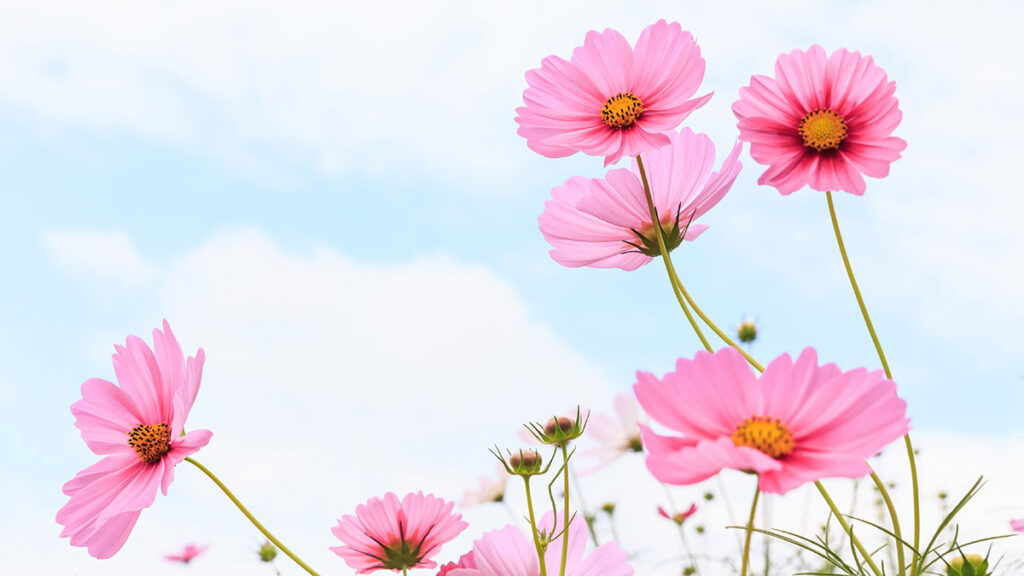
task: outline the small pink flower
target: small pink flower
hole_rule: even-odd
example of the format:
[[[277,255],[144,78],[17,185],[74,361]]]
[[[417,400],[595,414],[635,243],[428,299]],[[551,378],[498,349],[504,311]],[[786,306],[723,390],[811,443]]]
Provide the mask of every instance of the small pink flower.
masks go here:
[[[1024,518],[1020,519],[1010,520],[1010,525],[1011,529],[1015,531],[1020,533],[1024,533]]]
[[[545,209],[539,218],[540,230],[553,249],[549,254],[557,263],[570,267],[585,266],[634,270],[660,254],[657,238],[636,160],[630,169],[613,169],[602,179],[589,179],[577,176],[552,190],[552,199],[545,203]],[[669,145],[644,154],[643,161],[660,223],[667,236],[667,249],[671,251],[684,241],[696,239],[708,226],[693,223],[720,201],[728,191],[741,168],[738,157],[743,145],[738,141],[718,172],[712,172],[715,158],[714,146],[706,135],[693,133],[688,127],[679,132],[665,132]]]
[[[552,55],[543,59],[541,67],[526,72],[528,87],[523,94],[525,106],[517,109],[518,134],[526,138],[529,149],[548,157],[565,157],[580,151],[590,155],[605,156],[605,166],[617,162],[623,155],[632,156],[668,144],[663,131],[674,130],[693,111],[708,102],[711,93],[692,100],[703,78],[705,64],[693,36],[678,24],[660,20],[643,30],[634,50],[619,32],[611,29],[587,32],[583,46],[575,48],[570,61]]]
[[[475,569],[476,565],[473,559],[473,553],[470,551],[459,558],[458,563],[450,562],[442,566],[436,576],[445,576],[456,569],[461,568],[466,568]]]
[[[109,558],[123,546],[143,509],[154,503],[158,488],[166,495],[177,464],[207,444],[213,433],[207,430],[193,430],[183,435],[184,424],[199,389],[205,356],[201,347],[194,356],[187,359],[165,320],[162,331],[154,330],[154,351],[138,337],[128,336],[126,347],[116,346],[112,361],[119,385],[100,379],[89,379],[82,386],[82,398],[70,407],[84,441],[93,452],[106,457],[83,470],[63,486],[63,492],[71,498],[57,514],[57,522],[64,526],[61,537],[70,537],[71,545],[87,547],[90,554],[97,558]]]
[[[775,187],[783,194],[789,194],[807,185],[816,190],[843,190],[861,196],[865,190],[864,175],[880,178],[888,175],[890,164],[900,157],[907,143],[891,135],[900,122],[902,115],[894,96],[895,82],[888,81],[885,71],[875,65],[871,57],[841,49],[828,56],[820,46],[814,44],[807,53],[797,50],[779,56],[775,68],[775,78],[753,75],[749,86],[740,89],[740,98],[731,106],[739,121],[740,139],[751,143],[750,152],[755,161],[769,167],[757,182]]]
[[[581,473],[591,473],[607,465],[627,452],[642,452],[642,442],[639,425],[640,411],[634,396],[626,392],[615,396],[614,400],[615,416],[599,413],[592,413],[586,432],[589,437],[600,443],[599,448],[581,451],[581,457],[593,457],[596,461]]]
[[[670,514],[660,506],[657,509],[658,513],[665,518],[671,520],[678,525],[682,525],[689,517],[696,513],[697,509],[696,504],[691,504],[691,506],[685,511],[669,515]]]
[[[648,468],[659,481],[680,486],[700,482],[727,468],[758,473],[760,491],[781,494],[810,481],[826,477],[861,477],[870,471],[864,461],[907,432],[906,403],[896,395],[896,385],[879,371],[869,372],[863,368],[842,372],[834,363],[818,367],[815,349],[807,347],[794,363],[787,353],[775,359],[758,379],[735,349],[727,348],[714,354],[699,351],[694,360],[679,359],[676,370],[659,380],[649,373],[640,372],[634,389],[641,406],[656,421],[684,436],[662,436],[641,425]]]
[[[420,492],[408,494],[400,501],[394,493],[388,492],[383,498],[375,497],[356,507],[356,515],[345,515],[331,531],[342,542],[343,546],[331,547],[330,550],[341,556],[350,567],[357,570],[357,574],[365,574],[380,570],[400,571],[415,568],[434,568],[438,565],[429,558],[439,551],[441,546],[454,538],[468,526],[458,514],[452,514],[454,503]]]
[[[459,505],[463,507],[469,507],[492,502],[501,502],[504,498],[505,491],[507,482],[510,476],[505,468],[502,464],[497,463],[495,467],[495,478],[481,477],[479,480],[480,486],[478,489],[466,491]]]
[[[181,553],[165,555],[165,559],[175,562],[186,564],[190,562],[196,557],[206,551],[209,547],[205,546],[198,546],[194,544],[187,544]]]
[[[475,567],[457,568],[450,571],[446,576],[539,576],[540,570],[534,543],[515,525],[508,525],[501,529],[487,532],[474,543],[472,554]],[[584,522],[578,518],[570,524],[568,531],[568,549],[565,576],[632,576],[635,570],[627,564],[627,554],[613,542],[603,544],[584,557],[587,539]],[[561,536],[550,543],[545,554],[547,574],[558,574],[561,560],[562,542]],[[550,511],[539,524],[538,528],[551,531],[553,517]]]

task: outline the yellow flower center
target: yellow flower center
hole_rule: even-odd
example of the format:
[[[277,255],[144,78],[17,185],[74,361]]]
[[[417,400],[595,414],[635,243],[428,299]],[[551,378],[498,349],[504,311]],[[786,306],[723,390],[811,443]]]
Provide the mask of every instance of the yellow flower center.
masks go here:
[[[804,146],[820,151],[837,149],[848,134],[848,129],[844,118],[830,109],[819,109],[809,113],[802,118],[799,125],[799,132],[802,138]]]
[[[644,111],[643,103],[631,93],[627,92],[623,93],[620,92],[607,100],[603,107],[601,112],[602,120],[608,127],[616,130],[632,128],[636,122]]]
[[[141,424],[133,428],[129,434],[128,444],[135,450],[141,461],[147,464],[157,464],[170,450],[170,430],[167,424],[161,423],[153,425],[145,425]]]
[[[790,430],[777,419],[766,416],[752,416],[741,423],[733,434],[732,439],[735,445],[754,448],[774,458],[778,458],[790,454],[794,449],[794,442]]]

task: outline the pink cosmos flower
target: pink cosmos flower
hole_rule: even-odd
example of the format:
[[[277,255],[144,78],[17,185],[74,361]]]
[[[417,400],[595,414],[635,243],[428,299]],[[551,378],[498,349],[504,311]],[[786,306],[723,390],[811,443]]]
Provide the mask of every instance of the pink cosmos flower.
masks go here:
[[[902,115],[894,96],[895,82],[888,81],[885,71],[875,65],[871,57],[841,49],[828,56],[820,46],[814,44],[808,52],[794,51],[779,56],[775,69],[775,78],[753,75],[749,86],[740,89],[740,99],[731,106],[739,121],[740,139],[751,143],[751,155],[758,163],[770,166],[757,182],[775,187],[783,194],[789,194],[807,185],[816,190],[843,190],[861,196],[865,190],[864,175],[880,178],[888,175],[890,164],[900,157],[907,143],[891,135],[900,122]]]
[[[454,503],[420,492],[408,494],[400,501],[394,493],[388,492],[383,498],[375,497],[356,507],[356,515],[345,515],[331,532],[343,542],[343,546],[331,547],[330,550],[341,556],[350,567],[357,570],[357,574],[365,574],[380,570],[400,571],[415,568],[434,568],[438,565],[429,558],[439,551],[441,546],[454,538],[468,526],[458,514],[452,514]]]
[[[591,473],[607,465],[627,452],[642,452],[642,445],[640,429],[638,425],[640,418],[640,411],[634,396],[627,393],[615,395],[614,402],[615,416],[599,413],[592,413],[586,432],[588,436],[600,443],[600,447],[581,452],[581,456],[595,458],[595,462],[580,473]]]
[[[97,558],[109,558],[123,546],[143,509],[154,503],[158,487],[166,495],[177,464],[207,444],[213,433],[208,430],[194,430],[183,435],[184,424],[199,389],[205,354],[201,347],[193,357],[186,358],[165,319],[162,330],[154,330],[154,351],[139,337],[129,336],[125,347],[115,346],[113,365],[119,385],[100,379],[89,379],[82,386],[82,399],[70,406],[76,425],[90,450],[104,458],[82,471],[63,486],[63,492],[71,498],[57,514],[57,522],[64,526],[61,537],[70,537],[71,545],[87,547],[90,554]]]
[[[575,48],[569,61],[552,55],[542,60],[541,67],[526,72],[528,87],[523,94],[525,106],[517,109],[518,134],[526,138],[528,147],[538,153],[551,158],[568,156],[578,151],[597,156],[605,156],[605,166],[617,162],[623,155],[632,156],[668,144],[663,131],[674,130],[692,111],[707,103],[711,94],[692,99],[702,81],[705,65],[693,36],[678,24],[660,20],[643,30],[634,50],[619,32],[611,29],[587,32],[583,46]]]
[[[450,571],[446,576],[539,576],[540,570],[536,551],[533,541],[514,525],[508,525],[501,529],[488,532],[474,542],[472,554],[475,567],[457,568]],[[568,549],[565,576],[632,576],[635,570],[627,564],[627,554],[613,542],[605,543],[584,557],[587,538],[584,522],[578,518],[570,524],[568,531]],[[562,539],[558,538],[550,543],[545,554],[547,574],[557,574],[561,561]],[[549,511],[538,527],[543,530],[551,530],[553,516]]]
[[[552,199],[545,203],[545,209],[539,218],[540,229],[546,239],[554,248],[550,253],[555,262],[570,267],[585,266],[634,270],[660,254],[655,227],[652,221],[638,167],[634,159],[631,169],[610,170],[603,179],[592,179],[576,176],[552,190]],[[688,127],[679,132],[665,132],[669,145],[645,154],[643,160],[652,196],[662,228],[666,234],[668,251],[678,247],[683,240],[695,240],[708,226],[692,223],[725,197],[741,168],[738,158],[743,145],[738,141],[718,172],[712,172],[715,156],[714,146],[706,135],[693,133]]]
[[[194,544],[187,544],[181,553],[165,555],[165,559],[175,562],[186,564],[190,562],[196,557],[206,551],[209,547],[205,546],[198,546]]]
[[[696,513],[697,509],[696,504],[692,504],[686,511],[670,514],[665,509],[660,506],[657,509],[658,513],[665,518],[671,520],[678,525],[682,525],[691,516]]]
[[[463,507],[469,507],[492,502],[501,502],[504,498],[506,485],[510,475],[502,464],[496,462],[494,478],[486,477],[479,478],[480,488],[466,491],[459,505]]]
[[[459,558],[458,563],[450,562],[442,566],[436,576],[445,576],[456,569],[461,568],[465,568],[476,569],[476,565],[473,559],[473,553],[470,551]]]
[[[641,425],[648,468],[659,481],[679,485],[693,484],[710,477],[725,468],[757,472],[760,490],[780,494],[806,483],[825,477],[860,477],[870,472],[865,460],[908,431],[905,402],[896,395],[896,385],[879,371],[869,372],[862,368],[844,372],[833,364],[818,366],[815,349],[807,347],[794,362],[787,353],[775,359],[758,379],[735,349],[727,348],[712,354],[700,350],[694,360],[679,359],[675,370],[660,380],[648,373],[640,372],[634,390],[641,405],[654,420],[684,436],[662,436]]]
[[[1010,524],[1011,529],[1017,532],[1024,533],[1024,518],[1020,519],[1012,520],[1011,519]]]

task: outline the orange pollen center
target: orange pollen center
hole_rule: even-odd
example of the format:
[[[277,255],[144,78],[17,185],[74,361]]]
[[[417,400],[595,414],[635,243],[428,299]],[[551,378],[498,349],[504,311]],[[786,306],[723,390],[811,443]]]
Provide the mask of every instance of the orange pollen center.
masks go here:
[[[135,450],[141,460],[147,464],[157,464],[170,450],[170,430],[167,424],[161,423],[153,425],[145,425],[141,424],[133,428],[129,434],[128,444]]]
[[[609,98],[604,105],[601,112],[602,120],[608,127],[615,130],[626,129],[633,127],[643,112],[644,108],[642,102],[630,92],[621,92]]]
[[[820,151],[837,149],[848,134],[848,129],[844,118],[830,109],[820,109],[809,113],[801,119],[799,126],[799,133],[802,138],[804,146]]]
[[[790,454],[794,449],[794,442],[790,430],[777,419],[766,416],[752,416],[741,423],[733,434],[732,439],[735,445],[754,448],[774,458],[778,458]]]

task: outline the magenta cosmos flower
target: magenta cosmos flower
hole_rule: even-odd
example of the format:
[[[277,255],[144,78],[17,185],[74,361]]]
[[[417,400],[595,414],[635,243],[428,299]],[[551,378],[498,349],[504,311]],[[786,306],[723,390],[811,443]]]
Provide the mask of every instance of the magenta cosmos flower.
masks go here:
[[[525,106],[517,109],[518,134],[526,138],[529,149],[548,157],[565,157],[580,151],[590,155],[605,156],[605,165],[617,162],[623,155],[632,156],[668,144],[664,131],[673,130],[693,111],[708,102],[711,93],[692,100],[703,78],[705,65],[693,36],[688,32],[683,32],[679,24],[660,20],[643,30],[634,50],[619,32],[611,29],[587,32],[583,46],[575,48],[569,61],[552,55],[542,60],[541,67],[526,72],[528,87],[523,94]]]
[[[454,503],[420,492],[408,494],[400,501],[394,493],[388,492],[383,498],[375,497],[357,507],[355,516],[346,514],[332,530],[333,534],[343,542],[343,546],[331,547],[330,550],[341,556],[350,567],[357,570],[357,574],[365,574],[380,570],[400,571],[415,568],[433,568],[438,565],[429,558],[439,551],[441,546],[454,538],[469,525],[461,519],[461,515],[452,513]]]
[[[787,353],[775,359],[758,379],[737,350],[726,348],[714,354],[699,351],[694,360],[679,359],[675,371],[660,379],[640,371],[634,390],[641,405],[654,420],[672,430],[681,433],[682,437],[659,435],[641,425],[648,468],[657,479],[668,484],[684,485],[700,482],[726,468],[757,472],[761,491],[782,494],[805,483],[825,477],[860,477],[870,472],[865,460],[908,431],[905,402],[897,396],[895,384],[879,371],[869,372],[863,368],[842,372],[834,363],[818,367],[815,349],[807,347],[794,362]]]
[[[902,115],[894,96],[895,82],[888,81],[885,71],[875,65],[871,57],[841,49],[828,56],[820,46],[814,45],[807,53],[796,50],[779,56],[775,69],[775,78],[753,75],[749,86],[740,89],[740,99],[731,106],[739,121],[740,139],[751,143],[750,153],[756,162],[769,166],[758,182],[776,187],[782,194],[789,194],[807,185],[816,190],[841,190],[859,195],[865,192],[864,175],[880,178],[888,175],[890,164],[900,157],[907,143],[891,135],[900,122]]]
[[[549,254],[557,263],[570,267],[585,266],[634,270],[660,254],[658,244],[638,166],[634,159],[631,169],[610,170],[602,180],[575,176],[552,190],[552,199],[545,203],[545,209],[539,218],[540,230],[553,249]],[[684,241],[695,239],[708,227],[694,222],[721,200],[730,188],[741,168],[738,158],[743,145],[738,141],[718,172],[712,172],[716,152],[709,137],[684,128],[681,132],[665,132],[669,145],[645,154],[643,160],[652,196],[661,225],[667,236],[667,248],[670,252]]]
[[[165,555],[165,560],[186,564],[190,563],[195,558],[204,552],[209,548],[206,546],[198,546],[194,544],[187,544],[181,552],[174,554]]]
[[[475,567],[456,568],[448,572],[445,576],[539,576],[540,571],[535,544],[515,525],[508,525],[499,530],[490,531],[474,542],[472,557]],[[603,544],[584,557],[587,538],[583,519],[578,518],[569,525],[568,549],[565,576],[632,576],[635,570],[627,564],[627,554],[613,542]],[[547,574],[558,574],[561,560],[562,540],[558,538],[550,543],[545,554]],[[550,530],[554,516],[549,512],[537,528]]]
[[[154,330],[154,350],[138,337],[129,336],[125,347],[115,346],[113,365],[119,385],[100,379],[91,379],[82,384],[82,399],[70,406],[76,425],[90,450],[104,458],[82,471],[63,486],[63,492],[71,498],[57,514],[57,522],[64,526],[61,537],[70,537],[71,545],[87,547],[90,554],[98,558],[109,558],[123,546],[143,509],[154,503],[158,488],[166,495],[177,464],[207,444],[213,433],[208,430],[194,430],[183,435],[185,421],[199,390],[205,354],[201,347],[194,356],[187,359],[165,320],[162,330]]]

